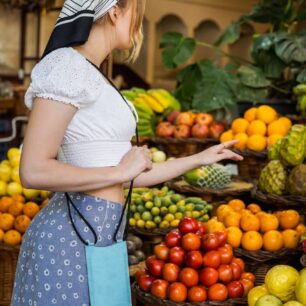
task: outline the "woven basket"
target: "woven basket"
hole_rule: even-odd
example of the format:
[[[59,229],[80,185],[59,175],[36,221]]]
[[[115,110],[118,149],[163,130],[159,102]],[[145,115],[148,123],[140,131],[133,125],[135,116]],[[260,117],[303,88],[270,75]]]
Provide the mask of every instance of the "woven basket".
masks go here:
[[[148,236],[164,236],[169,232],[176,228],[171,227],[167,228],[159,228],[147,229],[143,229],[135,227],[131,227],[129,228],[129,232],[130,232],[137,235]]]
[[[19,250],[19,247],[11,247],[0,244],[0,306],[9,306],[10,304],[16,268]]]

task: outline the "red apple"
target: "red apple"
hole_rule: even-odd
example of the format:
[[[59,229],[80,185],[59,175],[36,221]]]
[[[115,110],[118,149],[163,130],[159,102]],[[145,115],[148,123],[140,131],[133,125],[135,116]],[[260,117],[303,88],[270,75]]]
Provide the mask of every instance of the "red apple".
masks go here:
[[[224,264],[230,264],[233,258],[233,252],[232,248],[227,245],[229,244],[225,244],[224,246],[219,248],[218,251],[220,253],[221,257],[221,263]]]
[[[180,114],[180,112],[178,111],[174,111],[170,113],[167,117],[167,121],[171,123],[171,124],[175,124],[177,118]]]
[[[218,249],[219,245],[219,240],[217,236],[213,233],[211,233],[204,235],[202,238],[202,246],[203,250],[207,251],[211,250],[215,250]]]
[[[209,287],[216,283],[217,283],[218,279],[218,275],[219,275],[217,270],[213,268],[207,267],[203,269],[199,272],[199,279],[202,284],[207,287]]]
[[[176,138],[189,138],[190,136],[190,127],[187,125],[180,124],[175,127],[174,136]]]
[[[212,115],[207,113],[200,113],[196,115],[195,121],[196,123],[205,124],[208,126],[208,125],[212,124],[214,119]]]
[[[207,230],[206,226],[204,222],[198,221],[198,229],[196,233],[197,234],[200,236],[202,236],[206,234]]]
[[[238,266],[240,265],[234,262],[233,261],[230,265],[230,266],[232,270],[233,276],[233,280],[238,280],[240,279],[242,274],[242,270],[240,266]]]
[[[174,134],[175,130],[175,126],[168,122],[160,122],[156,128],[156,136],[161,137],[172,137]]]
[[[219,245],[220,247],[225,245],[227,241],[227,232],[225,231],[219,231],[214,233],[217,235],[219,241]]]
[[[171,230],[165,237],[165,242],[167,247],[171,248],[176,246],[180,246],[181,244],[182,235],[181,234],[178,230]]]
[[[167,291],[169,284],[166,280],[158,279],[156,281],[155,279],[151,285],[150,291],[153,296],[154,294],[154,296],[162,299],[166,299],[167,297]]]
[[[226,130],[226,126],[225,123],[221,122],[213,122],[209,128],[211,138],[218,140],[219,139],[221,134]]]
[[[178,228],[179,226],[179,230],[182,234],[195,233],[196,233],[198,229],[198,223],[196,219],[188,217],[184,217],[179,223]]]
[[[199,269],[202,265],[203,259],[202,261],[202,256],[201,252],[197,251],[192,251],[188,252],[185,258],[185,263],[187,267],[190,267],[195,269]]]
[[[148,292],[150,291],[150,288],[152,284],[155,279],[153,276],[146,274],[142,274],[144,275],[139,276],[138,281],[137,281],[139,286],[143,291]]]
[[[193,113],[189,112],[183,112],[179,114],[176,119],[176,125],[186,125],[190,127],[192,127],[194,122],[194,117]]]
[[[171,247],[169,254],[168,261],[177,265],[180,266],[184,263],[185,254],[186,254],[183,248],[179,247],[173,247],[172,249]]]
[[[226,264],[221,264],[218,269],[219,277],[219,281],[226,284],[227,283],[231,282],[233,279],[233,275],[232,270],[230,266]]]
[[[148,269],[151,275],[158,277],[162,275],[162,271],[165,264],[164,261],[155,259],[157,260],[152,260],[149,264]]]
[[[192,137],[198,138],[200,139],[204,139],[208,137],[209,133],[209,127],[205,124],[196,123],[192,128],[191,131]]]
[[[237,281],[233,281],[228,284],[227,285],[228,292],[229,298],[241,298],[244,294],[244,288],[241,282]]]

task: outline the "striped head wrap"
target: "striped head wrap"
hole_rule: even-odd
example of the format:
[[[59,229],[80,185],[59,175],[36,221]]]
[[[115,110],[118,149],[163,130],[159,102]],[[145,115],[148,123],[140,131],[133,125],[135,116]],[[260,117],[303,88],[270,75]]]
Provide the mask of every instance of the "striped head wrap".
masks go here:
[[[67,47],[84,44],[88,39],[93,22],[104,16],[113,6],[117,4],[118,0],[66,0],[61,11],[58,19],[49,40],[46,48],[43,54],[43,57],[58,48]]]

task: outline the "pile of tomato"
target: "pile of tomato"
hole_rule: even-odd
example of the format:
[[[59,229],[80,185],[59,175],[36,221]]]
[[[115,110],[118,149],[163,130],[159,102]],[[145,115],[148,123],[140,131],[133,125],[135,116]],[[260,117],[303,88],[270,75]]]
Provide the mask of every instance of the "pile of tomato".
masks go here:
[[[139,271],[136,277],[139,286],[144,292],[149,292],[157,298],[168,299],[174,302],[203,302],[207,300],[216,301],[224,301],[230,298],[240,298],[247,295],[249,291],[254,285],[255,278],[254,274],[245,271],[245,264],[242,259],[234,257],[232,247],[226,243],[227,239],[227,232],[206,233],[206,225],[192,218],[184,218],[179,224],[178,229],[170,232],[166,235],[164,241],[160,244],[155,246],[153,255],[147,258],[146,263],[146,269]]]

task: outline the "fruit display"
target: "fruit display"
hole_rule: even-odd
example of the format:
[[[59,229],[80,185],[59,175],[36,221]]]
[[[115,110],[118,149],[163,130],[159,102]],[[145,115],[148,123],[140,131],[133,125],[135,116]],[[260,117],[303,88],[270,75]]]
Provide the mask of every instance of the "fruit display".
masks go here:
[[[293,88],[293,91],[295,95],[297,98],[298,103],[297,106],[298,111],[300,112],[302,116],[306,116],[306,84],[300,84]]]
[[[227,168],[220,164],[214,164],[206,166],[191,170],[184,174],[184,179],[190,184],[194,186],[210,188],[215,189],[220,189],[224,188],[230,184],[231,180],[231,175],[227,169]]]
[[[143,251],[141,250],[143,245],[143,242],[140,237],[137,236],[132,234],[128,234],[127,240],[126,240],[128,252],[128,259],[129,265],[135,265],[144,260],[145,259],[145,255]]]
[[[147,229],[177,227],[181,219],[186,216],[195,218],[201,221],[206,222],[209,218],[209,214],[212,209],[212,205],[207,204],[207,202],[198,197],[186,197],[173,191],[168,189],[169,188],[165,186],[160,189],[156,188],[148,189],[150,188],[134,188],[132,195],[132,200],[130,209],[131,215],[129,222],[132,227],[143,229],[143,228]]]
[[[270,161],[262,171],[259,180],[259,187],[262,192],[279,196],[287,194],[295,195],[306,196],[306,166],[303,162],[306,155],[306,127],[302,125],[293,125],[286,136],[275,143],[269,151],[268,156]]]
[[[285,136],[287,132],[292,126],[292,122],[287,117],[279,117],[275,109],[267,105],[262,105],[257,108],[253,107],[246,111],[243,118],[237,118],[232,122],[231,129],[223,133],[220,138],[221,143],[231,140],[236,139],[240,141],[235,146],[236,149],[243,150],[249,149],[248,150],[257,152],[261,152],[274,145],[275,142]]]
[[[26,202],[26,200],[24,196],[16,194],[9,197],[5,196],[0,199],[0,241],[7,245],[14,246],[21,244],[22,237],[29,225],[30,225],[31,221],[40,210],[43,207],[48,203],[48,199],[46,199],[39,205],[38,203],[31,201]]]
[[[185,218],[180,221],[178,230],[173,230],[166,235],[163,242],[155,246],[153,255],[147,258],[146,263],[147,270],[138,271],[137,282],[140,289],[146,292],[150,292],[155,298],[167,299],[177,303],[188,301],[190,302],[221,301],[244,297],[254,286],[255,276],[251,273],[245,271],[245,265],[242,259],[234,257],[232,247],[226,243],[226,232],[222,231],[215,233],[211,233],[207,234],[205,226],[192,218]]]
[[[251,289],[248,295],[248,306],[302,306],[306,305],[306,269],[304,269],[299,272],[294,268],[288,265],[276,265],[269,270],[266,274],[264,284],[260,286],[255,287]]]
[[[258,204],[252,203],[246,206],[244,202],[238,199],[233,199],[227,204],[223,204],[218,207],[216,211],[217,216],[209,220],[206,224],[208,232],[218,231],[223,225],[226,229],[227,235],[227,243],[234,248],[242,248],[248,251],[257,251],[262,249],[271,252],[276,252],[283,248],[290,249],[295,249],[298,247],[301,235],[306,233],[306,228],[302,221],[302,217],[296,210],[291,210],[277,211],[273,213],[269,213],[262,210]]]
[[[179,102],[167,91],[163,89],[152,89],[147,91],[143,89],[139,88],[133,88],[129,90],[123,90],[122,93],[126,99],[132,102],[137,111],[139,119],[138,124],[138,130],[140,136],[154,136],[155,127],[157,123],[165,113],[168,113],[174,110],[179,111],[181,107]]]
[[[218,140],[220,136],[224,131],[226,127],[225,123],[215,121],[213,115],[206,113],[182,112],[176,111],[171,113],[167,116],[167,120],[159,123],[156,128],[156,136],[160,137],[169,138],[184,139],[192,137],[192,138],[203,139],[211,138],[212,139]]]

